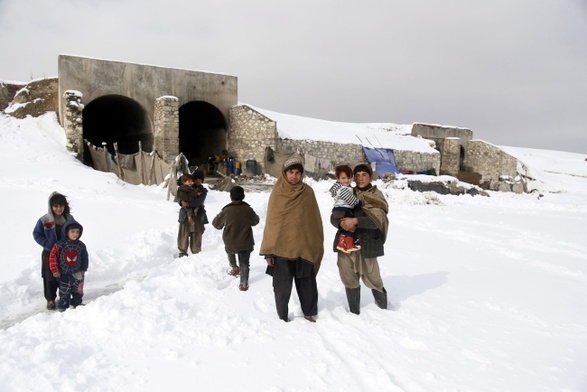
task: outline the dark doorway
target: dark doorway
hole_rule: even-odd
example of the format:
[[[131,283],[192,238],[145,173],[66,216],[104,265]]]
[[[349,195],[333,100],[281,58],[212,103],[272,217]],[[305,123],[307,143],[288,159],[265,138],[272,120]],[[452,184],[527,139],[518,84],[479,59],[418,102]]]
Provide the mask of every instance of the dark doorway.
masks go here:
[[[459,170],[462,171],[466,171],[465,164],[465,150],[463,146],[464,145],[460,145],[459,150],[460,155],[459,158]]]
[[[179,149],[185,156],[188,160],[191,166],[199,166],[206,162],[208,156],[221,154],[222,150],[226,149],[227,143],[227,125],[225,117],[219,109],[213,105],[203,101],[192,101],[182,105],[179,109]]]
[[[104,142],[109,152],[114,153],[114,142],[118,144],[118,151],[123,154],[132,154],[139,151],[139,140],[143,151],[151,152],[153,148],[153,138],[152,123],[147,113],[139,103],[127,97],[119,95],[107,95],[95,99],[83,108],[83,137],[96,146],[101,146]],[[87,148],[84,143],[84,163],[89,165],[93,163]]]

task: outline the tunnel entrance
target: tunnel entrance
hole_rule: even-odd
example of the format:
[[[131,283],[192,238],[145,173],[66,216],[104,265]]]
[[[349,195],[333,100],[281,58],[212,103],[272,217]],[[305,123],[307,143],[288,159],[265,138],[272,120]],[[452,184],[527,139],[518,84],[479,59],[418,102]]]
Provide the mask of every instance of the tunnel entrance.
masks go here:
[[[199,166],[207,162],[208,156],[215,155],[220,155],[227,145],[227,125],[225,117],[219,109],[213,105],[203,101],[192,101],[182,105],[179,109],[179,151],[183,153],[189,162],[190,166]]]
[[[114,142],[118,144],[118,151],[122,154],[133,154],[139,151],[139,140],[143,151],[151,152],[153,148],[153,134],[152,123],[147,112],[143,109],[141,105],[132,99],[121,95],[107,95],[95,99],[86,105],[83,111],[83,137],[93,144],[100,147],[104,141],[109,152],[114,154]],[[88,148],[84,143],[84,163],[88,165],[93,164]]]

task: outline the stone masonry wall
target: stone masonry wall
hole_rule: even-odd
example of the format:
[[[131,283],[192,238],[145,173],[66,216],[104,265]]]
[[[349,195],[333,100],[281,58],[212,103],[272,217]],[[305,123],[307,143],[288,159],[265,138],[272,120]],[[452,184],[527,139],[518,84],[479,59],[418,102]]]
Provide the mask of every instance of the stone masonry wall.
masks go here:
[[[442,140],[441,145],[441,151],[442,151],[440,171],[439,174],[444,175],[448,175],[452,176],[457,177],[459,173],[460,159],[460,139],[455,137],[449,137]]]
[[[4,111],[12,102],[17,92],[27,85],[25,83],[5,82],[0,82],[0,111]]]
[[[58,78],[48,78],[35,80],[28,83],[17,91],[13,97],[9,106],[4,109],[5,112],[16,118],[24,118],[28,116],[38,117],[47,112],[52,111],[58,112]],[[4,97],[12,91],[7,84],[2,94]]]
[[[500,176],[508,176],[514,178],[517,174],[517,159],[503,151],[495,145],[479,140],[473,140],[468,142],[468,148],[467,155],[465,159],[465,168],[470,172],[478,172],[481,176],[481,182],[485,183],[493,181],[498,181]]]
[[[164,96],[156,99],[154,109],[154,148],[160,153],[163,160],[167,162],[173,161],[179,153],[179,98],[172,96]]]
[[[66,90],[62,96],[64,109],[63,116],[63,127],[65,131],[68,149],[76,153],[76,157],[83,162],[83,117],[82,113],[84,106],[82,102],[82,96],[81,92],[73,90]]]
[[[440,153],[438,152],[429,153],[404,150],[394,150],[394,155],[396,164],[399,169],[403,169],[414,172],[425,171],[432,169],[434,169],[437,174],[440,170]]]
[[[277,135],[276,122],[270,119],[248,106],[244,105],[239,105],[232,108],[229,114],[230,131],[228,137],[228,146],[230,154],[244,165],[247,160],[256,160],[258,167],[258,171],[264,171],[263,165],[266,146],[277,150]]]
[[[306,162],[307,170],[311,173],[315,174],[315,177],[324,177],[329,171],[333,171],[334,167],[341,164],[347,164],[352,167],[356,164],[367,161],[361,145],[355,144],[343,144],[324,141],[302,140],[278,139],[277,150],[282,152],[289,153],[297,152],[304,156]]]

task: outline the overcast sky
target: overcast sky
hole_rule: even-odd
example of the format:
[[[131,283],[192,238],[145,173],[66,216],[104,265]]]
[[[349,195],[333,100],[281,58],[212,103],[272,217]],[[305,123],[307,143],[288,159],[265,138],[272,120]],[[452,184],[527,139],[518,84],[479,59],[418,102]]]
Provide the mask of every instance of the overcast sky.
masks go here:
[[[238,77],[240,102],[283,113],[343,122],[390,122],[400,124],[422,122],[471,128],[475,137],[495,144],[587,153],[587,0],[300,0],[290,1],[268,0],[91,0],[0,0],[0,79],[21,81],[57,75],[57,56],[63,54],[230,74]]]

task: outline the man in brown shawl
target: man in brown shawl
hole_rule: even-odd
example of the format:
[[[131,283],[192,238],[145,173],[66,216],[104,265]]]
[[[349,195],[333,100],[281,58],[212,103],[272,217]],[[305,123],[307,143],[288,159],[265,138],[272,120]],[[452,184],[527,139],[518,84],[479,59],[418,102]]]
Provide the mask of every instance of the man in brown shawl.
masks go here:
[[[288,304],[292,289],[292,281],[294,282],[304,317],[308,321],[315,322],[313,316],[317,315],[318,293],[317,289],[316,278],[324,252],[323,243],[324,238],[322,221],[318,205],[312,188],[301,181],[304,169],[300,158],[290,158],[284,163],[282,172],[273,189],[268,202],[266,222],[260,252],[265,258],[268,264],[267,273],[273,276],[273,286],[277,313],[280,319],[288,321]]]
[[[345,287],[350,312],[360,314],[360,278],[364,284],[371,289],[376,303],[382,309],[387,309],[387,295],[381,276],[377,257],[384,255],[384,244],[386,239],[388,227],[388,204],[382,192],[375,186],[371,184],[372,170],[368,164],[360,164],[355,167],[353,171],[356,185],[355,190],[356,196],[363,202],[362,207],[356,206],[354,212],[355,217],[342,219],[331,217],[331,224],[341,230],[354,231],[361,241],[361,250],[349,253],[338,251],[338,264],[340,278]],[[337,252],[335,239],[333,248]]]

